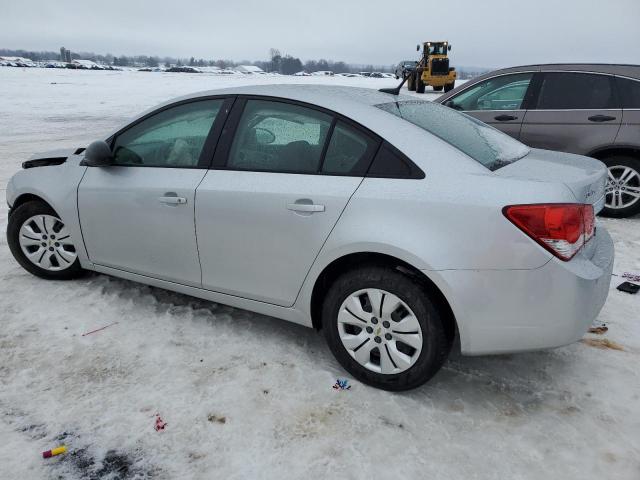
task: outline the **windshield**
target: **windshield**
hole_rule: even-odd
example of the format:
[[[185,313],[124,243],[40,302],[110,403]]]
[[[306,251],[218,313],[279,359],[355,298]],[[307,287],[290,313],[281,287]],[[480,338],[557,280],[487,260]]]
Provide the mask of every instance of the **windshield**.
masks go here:
[[[428,52],[431,55],[443,55],[447,53],[447,46],[444,44],[433,44],[427,46]]]
[[[507,135],[469,116],[432,102],[417,100],[407,100],[376,105],[380,109],[403,119],[435,135],[463,152],[489,169],[495,170],[520,159],[528,154],[530,150],[527,146]]]

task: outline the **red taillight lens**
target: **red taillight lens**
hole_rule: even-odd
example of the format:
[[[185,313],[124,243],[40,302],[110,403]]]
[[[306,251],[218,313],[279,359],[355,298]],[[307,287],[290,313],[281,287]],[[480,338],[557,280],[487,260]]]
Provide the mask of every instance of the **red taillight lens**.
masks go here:
[[[508,206],[503,209],[504,215],[519,228],[537,242],[559,258],[566,261],[571,259],[593,235],[595,222],[593,209],[592,205],[580,204],[533,204]]]
[[[584,218],[585,240],[585,244],[592,238],[595,232],[595,216],[593,206],[589,204],[590,205],[584,205]]]

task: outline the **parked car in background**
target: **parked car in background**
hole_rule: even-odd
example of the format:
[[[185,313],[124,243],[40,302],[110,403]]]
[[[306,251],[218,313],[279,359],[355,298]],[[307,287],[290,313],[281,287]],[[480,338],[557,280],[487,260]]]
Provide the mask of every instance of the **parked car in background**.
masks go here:
[[[491,72],[471,80],[438,98],[437,102],[466,113],[501,130],[529,146],[584,155],[599,159],[607,165],[609,171],[604,216],[625,217],[640,213],[640,65],[574,64],[546,64],[515,67]]]
[[[313,76],[334,76],[334,72],[330,71],[315,71],[310,74]]]
[[[410,73],[414,71],[418,63],[417,61],[413,60],[406,60],[399,63],[396,67],[394,73],[396,79],[404,78],[406,76]]]
[[[322,329],[331,351],[348,372],[365,383],[391,390],[409,389],[424,383],[439,370],[458,336],[463,354],[504,353],[561,346],[581,338],[606,301],[613,264],[613,242],[604,227],[594,228],[594,216],[603,206],[607,170],[601,162],[584,157],[530,148],[479,121],[438,104],[361,88],[294,85],[268,85],[209,91],[176,99],[150,110],[89,147],[50,153],[30,159],[8,182],[6,193],[9,210],[6,239],[15,258],[27,271],[46,279],[69,279],[89,269],[172,290]]]
[[[383,74],[380,72],[372,72],[369,76],[369,77],[374,78],[383,78]]]
[[[201,71],[196,68],[189,66],[175,66],[166,69],[165,72],[174,73],[202,73]]]

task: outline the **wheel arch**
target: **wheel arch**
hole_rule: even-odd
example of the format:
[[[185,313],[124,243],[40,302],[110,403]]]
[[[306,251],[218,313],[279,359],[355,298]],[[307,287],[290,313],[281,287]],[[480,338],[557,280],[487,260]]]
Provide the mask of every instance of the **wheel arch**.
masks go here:
[[[443,317],[445,331],[449,340],[453,341],[458,334],[457,322],[450,304],[443,293],[425,273],[403,260],[391,255],[375,252],[358,252],[344,255],[335,259],[326,266],[316,279],[311,293],[310,310],[312,325],[316,330],[320,330],[322,323],[321,315],[323,294],[327,289],[342,273],[354,268],[365,265],[380,265],[394,268],[417,281],[435,303]]]
[[[603,159],[618,155],[623,156],[629,156],[640,160],[640,147],[636,146],[628,145],[609,145],[611,146],[602,147],[590,152],[587,156],[595,158],[599,160],[603,160]]]
[[[46,199],[41,196],[31,193],[21,193],[15,200],[12,206],[11,211],[12,212],[21,205],[30,201],[39,201],[44,203],[49,206],[52,210],[56,211],[54,207]]]

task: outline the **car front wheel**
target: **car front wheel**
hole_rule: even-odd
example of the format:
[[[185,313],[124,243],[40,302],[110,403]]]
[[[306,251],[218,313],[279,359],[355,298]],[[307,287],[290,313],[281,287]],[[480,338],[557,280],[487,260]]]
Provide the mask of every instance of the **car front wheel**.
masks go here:
[[[17,207],[10,217],[7,228],[7,240],[13,256],[24,269],[37,276],[47,279],[69,279],[79,277],[83,272],[79,262],[74,241],[67,227],[54,210],[45,203],[40,201],[29,201]]]
[[[323,328],[329,347],[342,366],[357,379],[369,385],[388,390],[400,391],[415,388],[429,380],[440,368],[448,355],[450,347],[440,314],[422,287],[410,278],[396,269],[385,267],[370,267],[349,271],[338,278],[329,289],[323,305]]]
[[[605,207],[601,213],[605,216],[621,218],[630,216],[640,213],[640,159],[624,156],[614,156],[602,160],[606,165],[608,169],[608,180],[605,193]]]

